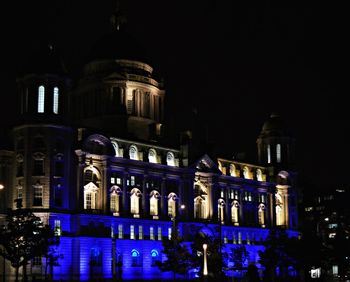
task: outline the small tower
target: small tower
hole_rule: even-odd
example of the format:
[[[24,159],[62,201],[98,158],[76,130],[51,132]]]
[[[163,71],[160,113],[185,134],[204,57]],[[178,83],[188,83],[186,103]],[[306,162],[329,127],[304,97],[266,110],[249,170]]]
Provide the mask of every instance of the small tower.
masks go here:
[[[17,77],[17,93],[20,104],[18,119],[12,132],[14,148],[14,164],[12,192],[9,196],[11,199],[12,207],[15,208],[14,200],[22,200],[23,208],[46,209],[64,209],[69,208],[69,186],[71,173],[69,167],[71,161],[71,149],[73,141],[73,132],[69,125],[69,106],[70,80],[66,73],[61,60],[53,46],[48,44],[43,44],[32,53],[28,62],[22,68],[21,74]]]
[[[294,161],[295,140],[291,137],[289,132],[280,116],[276,113],[272,113],[269,118],[264,124],[257,140],[258,158],[259,163],[268,166],[273,166],[277,168],[284,169],[288,169],[293,167]]]

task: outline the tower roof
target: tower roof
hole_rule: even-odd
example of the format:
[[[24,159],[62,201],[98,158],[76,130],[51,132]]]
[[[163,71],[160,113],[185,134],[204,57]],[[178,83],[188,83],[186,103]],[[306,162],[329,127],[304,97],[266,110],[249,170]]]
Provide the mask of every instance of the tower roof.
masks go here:
[[[28,59],[24,62],[20,69],[20,73],[23,74],[67,74],[67,71],[63,63],[62,59],[58,53],[56,49],[52,44],[44,43],[43,42],[31,50],[29,53]]]
[[[269,118],[263,125],[260,135],[261,136],[281,136],[288,135],[287,128],[284,122],[280,116],[280,115],[276,113],[272,113]]]

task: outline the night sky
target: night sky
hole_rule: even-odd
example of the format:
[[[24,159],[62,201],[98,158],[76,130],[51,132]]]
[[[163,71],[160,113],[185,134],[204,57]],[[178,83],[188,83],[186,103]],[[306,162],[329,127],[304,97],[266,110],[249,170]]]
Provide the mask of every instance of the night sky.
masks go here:
[[[240,152],[255,153],[256,139],[264,122],[271,112],[279,112],[292,129],[298,145],[299,170],[308,186],[316,188],[350,186],[350,179],[345,162],[350,159],[350,152],[346,142],[349,128],[348,105],[345,101],[349,90],[345,77],[348,59],[345,50],[349,50],[345,10],[331,3],[306,6],[294,1],[295,7],[275,6],[265,1],[250,7],[235,6],[234,1],[198,1],[126,0],[120,4],[127,17],[127,23],[124,28],[143,45],[157,73],[165,81],[167,114],[166,119],[170,128],[186,124],[187,113],[196,112],[197,118],[207,125],[210,141],[215,143],[226,157],[231,157]],[[14,111],[7,104],[14,104],[14,87],[16,71],[40,39],[50,40],[61,54],[67,68],[73,75],[77,74],[93,43],[104,34],[111,30],[109,18],[115,7],[115,1],[16,1],[6,9],[2,9],[1,25],[2,77],[1,108],[2,124],[11,124]]]

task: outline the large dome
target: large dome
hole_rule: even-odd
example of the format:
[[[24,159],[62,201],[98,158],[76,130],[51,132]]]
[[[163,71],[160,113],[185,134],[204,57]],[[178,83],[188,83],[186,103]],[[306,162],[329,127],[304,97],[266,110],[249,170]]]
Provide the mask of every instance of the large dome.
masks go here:
[[[87,59],[88,62],[99,60],[115,60],[120,59],[138,61],[145,63],[148,62],[145,50],[144,49],[139,42],[123,30],[116,30],[104,36],[96,42],[91,51]]]

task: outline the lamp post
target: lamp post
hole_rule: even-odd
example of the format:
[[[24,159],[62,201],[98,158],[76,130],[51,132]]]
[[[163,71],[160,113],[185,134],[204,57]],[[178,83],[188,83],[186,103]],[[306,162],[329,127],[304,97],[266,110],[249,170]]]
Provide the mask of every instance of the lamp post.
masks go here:
[[[203,254],[204,252],[203,259],[204,259],[203,266],[203,276],[206,277],[207,277],[208,273],[207,262],[207,244],[203,244]]]
[[[6,267],[5,261],[5,257],[3,257],[3,269],[2,273],[3,272],[2,274],[3,282],[5,282],[5,270],[6,272],[5,265]],[[0,193],[2,192],[3,191],[5,187],[4,185],[0,183]],[[0,198],[2,198],[1,195],[2,194],[0,194]],[[1,201],[1,206],[2,204],[2,200]],[[1,207],[2,209],[2,206]],[[5,206],[4,207],[5,209]]]

